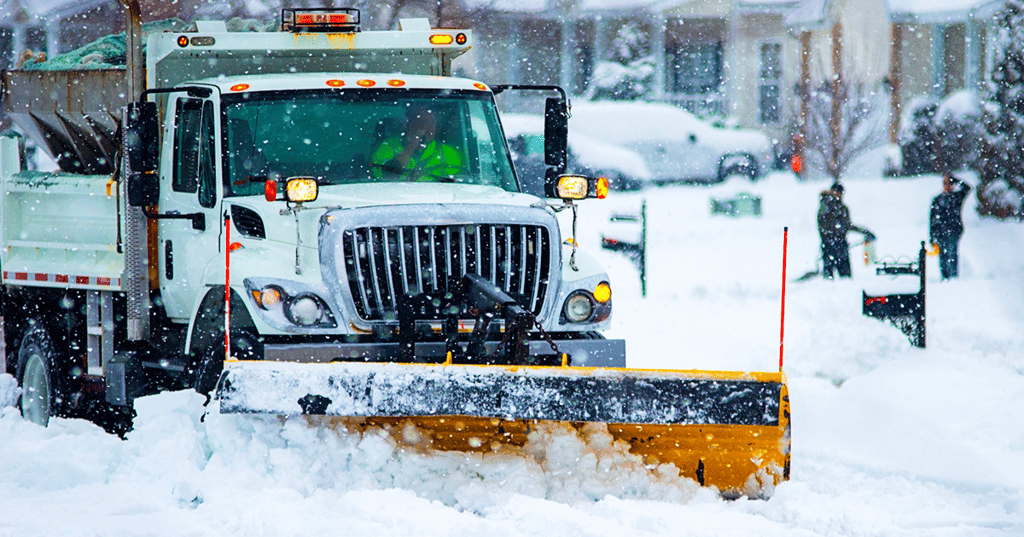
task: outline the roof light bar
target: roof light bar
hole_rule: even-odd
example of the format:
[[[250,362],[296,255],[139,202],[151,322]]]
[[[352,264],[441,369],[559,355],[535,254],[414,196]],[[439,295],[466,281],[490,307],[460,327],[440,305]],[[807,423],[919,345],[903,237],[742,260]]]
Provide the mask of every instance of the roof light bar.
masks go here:
[[[350,33],[359,31],[360,18],[358,9],[350,8],[322,8],[318,9],[282,9],[281,30],[298,33],[309,32],[335,32]]]

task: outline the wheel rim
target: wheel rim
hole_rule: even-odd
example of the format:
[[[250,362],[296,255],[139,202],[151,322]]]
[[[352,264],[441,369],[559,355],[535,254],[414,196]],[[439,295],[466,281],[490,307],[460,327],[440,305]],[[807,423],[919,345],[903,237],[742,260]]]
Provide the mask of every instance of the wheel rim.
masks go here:
[[[46,366],[41,356],[37,353],[33,353],[26,362],[22,383],[22,415],[29,421],[44,426],[48,424],[50,400]]]

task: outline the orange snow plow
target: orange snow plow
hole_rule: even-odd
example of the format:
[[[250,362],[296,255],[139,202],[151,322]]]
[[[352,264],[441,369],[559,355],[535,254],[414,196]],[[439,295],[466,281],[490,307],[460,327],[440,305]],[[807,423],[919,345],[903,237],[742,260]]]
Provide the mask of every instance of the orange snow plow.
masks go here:
[[[605,368],[484,365],[334,362],[315,364],[251,361],[227,361],[217,395],[222,413],[316,414],[349,417],[362,426],[414,424],[435,450],[486,451],[496,442],[523,446],[530,431],[542,422],[562,422],[578,426],[589,422],[604,423],[613,437],[630,445],[630,451],[650,463],[673,463],[683,476],[719,490],[725,497],[749,496],[759,498],[770,496],[775,486],[790,476],[789,398],[784,373],[642,370]]]

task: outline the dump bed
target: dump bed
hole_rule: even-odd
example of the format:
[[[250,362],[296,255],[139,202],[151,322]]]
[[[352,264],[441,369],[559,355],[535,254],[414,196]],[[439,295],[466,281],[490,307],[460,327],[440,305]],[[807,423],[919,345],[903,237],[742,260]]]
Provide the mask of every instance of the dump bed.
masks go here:
[[[125,72],[122,68],[96,70],[15,70],[1,72],[4,112],[56,162],[63,172],[86,174],[112,174],[118,147],[117,134],[121,114],[125,101]]]

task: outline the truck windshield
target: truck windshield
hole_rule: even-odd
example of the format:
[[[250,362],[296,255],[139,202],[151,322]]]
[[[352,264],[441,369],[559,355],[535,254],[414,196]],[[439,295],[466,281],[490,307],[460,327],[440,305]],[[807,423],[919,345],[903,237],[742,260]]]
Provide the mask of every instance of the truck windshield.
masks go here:
[[[494,186],[510,191],[518,191],[507,149],[490,95],[484,92],[417,90],[381,90],[360,89],[298,92],[267,92],[225,95],[223,119],[226,196],[262,195],[264,179],[303,176],[317,177],[323,185],[387,182],[393,181],[452,182]]]

